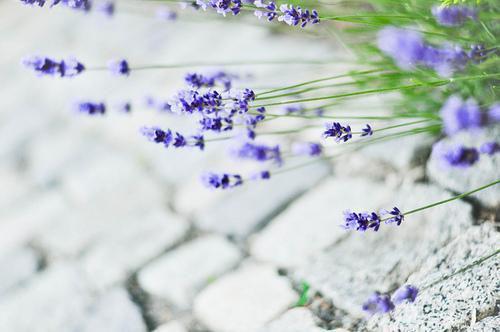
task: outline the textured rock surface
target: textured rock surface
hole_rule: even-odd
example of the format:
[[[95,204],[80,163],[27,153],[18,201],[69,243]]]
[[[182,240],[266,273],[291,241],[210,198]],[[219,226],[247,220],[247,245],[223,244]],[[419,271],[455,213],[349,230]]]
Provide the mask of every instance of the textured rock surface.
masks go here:
[[[194,311],[197,318],[212,330],[223,332],[239,332],[252,331],[261,327],[284,311],[297,300],[297,296],[284,278],[278,276],[274,270],[268,266],[249,263],[238,270],[219,279],[210,285],[195,298]]]
[[[221,202],[217,202],[206,210],[200,213],[196,217],[196,223],[201,229],[210,230],[237,237],[244,237],[254,230],[269,217],[278,212],[280,208],[292,199],[306,190],[315,184],[327,174],[327,166],[320,164],[315,164],[304,168],[277,176],[272,181],[251,184],[251,187],[240,190],[235,190]],[[245,211],[245,213],[236,214],[237,211]]]
[[[495,332],[499,330],[500,322],[500,316],[496,315],[498,316],[493,316],[485,318],[480,321],[475,323],[466,330],[469,332]]]
[[[117,288],[109,291],[98,299],[87,312],[87,316],[85,320],[82,324],[83,326],[82,330],[86,332],[143,332],[147,331],[140,312],[138,308],[130,299],[127,292],[123,289]]]
[[[0,280],[0,295],[10,289],[12,289],[28,279],[35,273],[38,267],[38,258],[35,252],[30,249],[21,249],[14,252],[9,253],[0,258]]]
[[[214,235],[209,235],[194,240],[183,245],[153,261],[140,272],[138,277],[139,285],[149,294],[153,297],[174,305],[179,308],[184,309],[188,309],[195,295],[201,288],[214,279],[237,264],[241,258],[241,254],[236,247],[222,237]]]
[[[316,326],[316,324],[312,314],[308,309],[304,308],[294,308],[286,312],[278,318],[274,320],[268,324],[263,328],[258,331],[261,332],[305,332],[303,331],[312,332],[322,332],[327,331]]]
[[[374,317],[370,323],[372,327],[381,326],[388,329],[397,330],[406,330],[410,329],[423,330],[455,330],[465,326],[470,326],[472,322],[494,314],[500,292],[498,281],[500,277],[500,264],[498,255],[456,276],[450,278],[421,291],[415,302],[398,306],[392,316]],[[407,283],[423,288],[495,251],[500,241],[500,236],[491,225],[486,225],[473,227],[431,257],[414,273],[409,277]]]
[[[323,249],[349,234],[341,226],[343,211],[348,207],[355,210],[362,209],[378,208],[386,201],[390,194],[390,189],[382,186],[380,182],[375,182],[362,179],[330,179],[302,197],[294,204],[277,216],[265,229],[255,236],[251,244],[251,254],[258,259],[276,264],[281,267],[295,267],[306,262]],[[360,197],[359,192],[366,193]]]
[[[459,168],[451,169],[443,167],[437,154],[434,150],[427,165],[427,171],[430,178],[444,187],[459,193],[466,192],[500,179],[500,154],[496,153],[494,156],[482,155],[477,163],[468,168]],[[497,140],[500,135],[500,125],[486,128],[484,131],[476,132],[460,132],[450,138],[446,138],[441,141],[445,144],[452,146],[458,144],[462,144],[468,147],[474,147],[478,148],[483,143]],[[494,207],[500,205],[500,186],[497,185],[472,196],[485,206]]]
[[[347,311],[354,316],[364,317],[360,305],[375,291],[387,291],[397,285],[401,284],[431,254],[465,230],[472,224],[471,209],[468,205],[461,202],[454,202],[444,207],[439,207],[416,214],[408,216],[401,226],[383,224],[378,232],[352,232],[346,239],[317,257],[313,263],[306,265],[298,271],[295,277],[299,280],[304,280],[333,300],[334,305]],[[449,197],[447,193],[436,187],[425,185],[414,185],[401,188],[392,198],[386,207],[397,206],[404,211]],[[351,286],[345,288],[346,283]]]

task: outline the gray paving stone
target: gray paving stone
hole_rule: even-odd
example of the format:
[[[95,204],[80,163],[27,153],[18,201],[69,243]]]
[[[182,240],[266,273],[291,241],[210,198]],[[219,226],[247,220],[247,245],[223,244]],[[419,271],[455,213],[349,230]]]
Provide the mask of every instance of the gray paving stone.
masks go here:
[[[296,267],[305,263],[328,246],[348,235],[345,229],[339,226],[343,212],[348,207],[355,209],[378,209],[389,199],[392,189],[381,183],[362,179],[333,178],[326,181],[294,202],[291,206],[281,213],[263,230],[255,235],[251,240],[250,252],[256,258],[260,260],[273,263],[281,267]]]
[[[129,222],[125,222],[121,225],[115,225],[118,230],[111,230],[110,234],[105,234],[100,241],[86,252],[81,260],[84,271],[95,286],[99,288],[104,288],[125,280],[129,275],[168,248],[179,242],[188,230],[188,223],[177,217],[163,211],[160,210],[128,217]]]
[[[360,232],[352,231],[348,238],[319,255],[313,263],[302,266],[294,276],[298,281],[305,280],[315,289],[321,291],[325,297],[331,298],[335,306],[346,311],[356,317],[365,317],[360,306],[374,291],[387,291],[400,284],[434,252],[472,225],[471,209],[469,205],[460,201],[455,201],[447,204],[407,216],[401,226],[383,224],[378,232]],[[396,205],[404,212],[451,196],[437,187],[426,185],[405,185],[393,195],[392,200],[386,203],[386,209]]]
[[[258,331],[260,332],[306,332],[325,332],[326,330],[321,328],[316,325],[313,314],[307,309],[302,307],[294,308],[289,310],[279,317],[268,324],[263,328]]]
[[[185,332],[189,331],[184,327],[184,325],[178,321],[172,321],[165,324],[163,324],[157,327],[153,332]]]
[[[459,193],[466,192],[477,188],[492,182],[500,178],[500,153],[493,156],[482,155],[477,163],[468,168],[447,168],[442,166],[438,153],[438,149],[434,149],[430,159],[427,165],[427,171],[430,178],[442,186]],[[457,144],[462,144],[468,147],[478,147],[485,142],[496,141],[500,135],[500,125],[489,127],[481,131],[476,131],[470,132],[466,131],[458,133],[452,137],[444,138],[441,142],[447,146],[453,146]],[[473,197],[479,200],[482,205],[489,207],[494,207],[500,205],[500,187],[498,185],[477,193]]]
[[[260,328],[284,311],[297,300],[298,296],[283,277],[278,276],[275,270],[269,266],[250,263],[237,270],[217,280],[200,293],[195,299],[194,308],[194,313],[197,318],[210,329],[219,332],[239,332],[254,331]]]
[[[0,220],[0,255],[5,254],[25,244],[34,238],[37,233],[45,229],[56,221],[59,217],[65,213],[66,209],[66,204],[61,194],[57,191],[47,191],[42,194],[35,195],[19,209],[11,210],[5,213]]]
[[[414,303],[405,303],[397,307],[392,315],[374,316],[369,323],[369,328],[383,327],[388,330],[420,330],[429,331],[444,330],[448,331],[463,329],[473,322],[494,314],[496,304],[500,295],[500,288],[498,282],[500,278],[500,263],[498,257],[494,257],[469,270],[421,291]],[[489,223],[481,226],[473,226],[452,242],[427,259],[419,270],[409,277],[407,282],[421,288],[452,273],[493,252],[500,242],[500,235]]]
[[[61,265],[46,271],[30,283],[5,297],[0,300],[0,330],[22,332],[77,331],[85,318],[87,310],[92,303],[93,297],[87,284],[81,277],[80,271],[72,265]]]
[[[497,316],[493,316],[487,317],[475,323],[467,329],[467,332],[498,332],[500,329],[500,316],[496,315]]]
[[[197,214],[195,221],[200,228],[234,236],[238,238],[245,237],[253,231],[263,222],[285,204],[295,197],[314,185],[321,179],[326,176],[328,170],[325,165],[317,163],[303,168],[276,176],[270,181],[266,181],[251,183],[239,188],[235,188],[228,196],[224,196],[224,200],[216,202],[205,210]]]
[[[30,192],[32,188],[29,182],[18,172],[14,170],[14,167],[4,167],[0,166],[0,182],[2,185],[2,189],[0,193],[0,216],[4,214],[8,211],[16,206],[16,204],[22,204],[25,197],[29,196]]]
[[[147,330],[139,309],[130,299],[126,291],[120,287],[109,291],[100,297],[87,312],[87,316],[82,324],[80,331],[89,332],[146,332]]]
[[[38,266],[38,257],[32,249],[23,248],[14,251],[0,257],[0,280],[0,295],[12,289],[16,286],[25,281],[36,273]]]
[[[158,301],[164,301],[181,309],[188,309],[196,293],[213,279],[235,266],[241,258],[241,254],[237,248],[224,238],[217,235],[207,235],[187,243],[174,250],[169,252],[155,260],[141,270],[138,276],[139,286]]]

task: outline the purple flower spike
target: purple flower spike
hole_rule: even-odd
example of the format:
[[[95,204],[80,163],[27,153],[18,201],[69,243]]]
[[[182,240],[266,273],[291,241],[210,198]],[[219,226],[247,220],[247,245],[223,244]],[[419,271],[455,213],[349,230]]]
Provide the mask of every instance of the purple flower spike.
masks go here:
[[[168,130],[164,131],[158,127],[142,127],[140,131],[142,135],[152,142],[157,143],[161,143],[166,147],[168,147],[171,143],[173,139],[172,131]]]
[[[459,131],[464,129],[479,128],[481,125],[482,116],[477,102],[471,98],[464,102],[459,96],[454,95],[449,98],[440,110],[440,115],[443,121],[444,130],[447,135],[452,135]]]
[[[361,135],[362,137],[366,136],[370,136],[373,135],[373,130],[369,124],[366,124],[366,127],[362,129],[362,133]]]
[[[28,5],[38,5],[39,7],[43,7],[45,4],[46,0],[20,0],[23,4]]]
[[[215,189],[226,189],[235,187],[239,186],[243,184],[243,180],[241,175],[233,174],[225,174],[207,173],[202,176],[202,181],[207,187]]]
[[[321,144],[317,143],[308,142],[304,142],[302,143],[298,143],[293,146],[293,152],[297,155],[305,155],[313,157],[315,156],[319,156],[323,153],[323,148]]]
[[[500,122],[500,103],[495,103],[489,108],[487,117],[489,123],[493,123]]]
[[[477,20],[477,10],[471,7],[465,6],[436,6],[432,8],[432,13],[440,25],[450,27],[463,25],[467,19]]]
[[[113,60],[108,63],[108,67],[112,74],[119,76],[128,76],[130,73],[130,68],[128,63],[126,60],[122,59],[123,60]]]
[[[363,304],[362,309],[370,315],[373,315],[377,313],[386,313],[393,310],[395,306],[394,305],[388,295],[384,295],[379,293],[380,292],[376,292]]]
[[[387,224],[392,223],[396,223],[399,227],[404,219],[404,216],[399,209],[400,208],[394,207],[393,208],[391,211],[384,211],[380,214],[384,215],[388,215],[393,216],[386,220],[386,222]]]
[[[92,6],[92,4],[90,0],[52,0],[51,7],[60,4],[69,8],[77,10],[81,10],[85,12],[89,12]]]
[[[365,231],[371,228],[375,231],[378,231],[380,224],[380,218],[378,214],[374,212],[367,212],[357,213],[349,211],[344,211],[344,227],[345,229],[361,231]]]
[[[486,142],[480,146],[479,151],[484,154],[490,155],[490,156],[500,152],[500,144],[496,142]]]
[[[350,139],[352,138],[352,131],[350,127],[351,126],[343,126],[339,123],[338,122],[335,122],[331,123],[327,123],[325,126],[326,130],[324,131],[323,135],[325,138],[334,137],[336,142],[346,142]]]
[[[104,103],[83,102],[81,102],[76,105],[76,109],[78,112],[90,115],[102,115],[106,112],[106,108],[104,104]]]
[[[236,152],[236,157],[243,159],[249,159],[261,162],[269,161],[270,160],[275,162],[276,164],[281,165],[282,161],[280,149],[279,145],[271,147],[264,145],[259,145],[252,143],[244,143]]]
[[[97,6],[96,10],[99,12],[100,12],[106,16],[111,17],[114,15],[115,11],[115,3],[112,1],[104,1],[106,2],[99,3]]]
[[[471,148],[463,146],[456,146],[448,149],[443,152],[441,156],[442,160],[446,166],[450,167],[463,168],[468,168],[475,164],[479,159],[479,151],[475,148]]]
[[[405,285],[396,290],[396,291],[392,296],[392,301],[396,304],[400,304],[406,300],[412,304],[415,300],[417,296],[419,291],[418,290],[415,286],[409,285]]]
[[[26,58],[22,61],[23,65],[33,70],[40,75],[50,76],[71,77],[75,76],[83,72],[85,69],[84,65],[76,60],[71,58],[66,60],[58,61],[51,59],[47,57],[34,56],[32,57]]]

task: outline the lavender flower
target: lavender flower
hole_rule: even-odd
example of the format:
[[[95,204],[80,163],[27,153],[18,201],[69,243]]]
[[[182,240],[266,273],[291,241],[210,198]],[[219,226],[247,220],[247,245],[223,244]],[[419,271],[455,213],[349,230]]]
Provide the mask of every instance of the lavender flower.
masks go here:
[[[362,306],[363,311],[367,312],[368,314],[373,315],[377,313],[386,313],[393,310],[395,306],[394,305],[388,295],[384,295],[376,291]]]
[[[281,166],[282,161],[280,149],[279,145],[272,147],[264,145],[259,145],[251,143],[244,143],[236,152],[237,158],[254,160],[259,162],[272,161]]]
[[[460,47],[451,45],[446,45],[440,48],[434,47],[425,43],[420,33],[415,31],[393,27],[387,27],[379,31],[377,41],[379,49],[388,56],[392,57],[399,67],[406,70],[411,70],[419,65],[433,69],[441,75],[446,77],[451,75],[458,70],[462,70],[470,59],[467,53],[463,51]]]
[[[369,124],[366,124],[366,127],[362,129],[362,133],[361,135],[362,137],[366,136],[370,136],[373,135],[373,130]]]
[[[397,207],[392,207],[394,208],[390,211],[385,211],[387,210],[382,211],[381,215],[387,215],[392,216],[386,220],[386,224],[392,223],[396,223],[399,227],[404,219],[404,215],[401,212]]]
[[[81,113],[84,113],[90,115],[96,115],[100,114],[101,115],[105,113],[106,109],[105,104],[101,102],[97,103],[91,102],[78,102],[76,106],[76,110]]]
[[[159,19],[169,21],[173,21],[177,19],[177,13],[169,8],[165,6],[161,6],[163,7],[158,8],[156,12],[156,17]]]
[[[484,143],[480,146],[479,151],[484,154],[490,155],[490,156],[500,152],[500,144],[496,142],[488,142]]]
[[[459,131],[464,129],[479,128],[481,125],[481,113],[478,105],[475,100],[471,98],[464,102],[459,96],[454,95],[449,97],[443,106],[440,111],[440,115],[443,121],[444,130],[447,135],[452,135]]]
[[[116,105],[116,109],[120,112],[125,113],[130,113],[132,109],[132,106],[130,102],[124,102]]]
[[[412,303],[414,302],[418,294],[418,290],[415,286],[409,285],[404,285],[397,290],[395,292],[392,296],[392,301],[396,304],[400,304],[405,301],[407,300]]]
[[[293,152],[297,155],[318,156],[322,155],[323,149],[320,143],[306,142],[300,142],[302,143],[298,143],[293,146]]]
[[[28,5],[38,5],[39,7],[43,7],[45,4],[46,0],[20,0],[23,4]]]
[[[72,77],[82,73],[85,69],[84,65],[76,60],[71,58],[65,60],[59,61],[54,60],[47,57],[33,56],[34,57],[25,58],[22,63],[27,67],[32,69],[40,75],[53,76],[57,75],[61,77]]]
[[[124,59],[120,60],[113,60],[108,63],[108,67],[112,74],[119,76],[128,76],[130,73],[130,68],[128,62]]]
[[[495,103],[489,108],[487,116],[489,122],[491,123],[500,122],[500,103]]]
[[[112,1],[105,1],[100,3],[99,3],[96,8],[97,11],[109,17],[113,16],[115,12],[115,3]]]
[[[278,17],[278,21],[282,21],[289,25],[293,26],[300,25],[303,29],[308,23],[315,24],[320,22],[319,16],[316,10],[309,11],[308,9],[303,10],[300,6],[289,5],[287,4],[283,4],[280,6],[280,10],[283,14]]]
[[[379,230],[381,220],[378,214],[374,212],[368,213],[369,212],[357,213],[349,211],[344,211],[344,222],[345,220],[344,228],[347,229],[361,231],[365,231],[371,227],[375,232]]]
[[[450,27],[463,25],[467,19],[477,20],[477,10],[471,7],[465,6],[434,6],[432,9],[432,13],[440,25]]]
[[[342,142],[340,141],[346,142],[350,139],[352,138],[352,131],[350,126],[343,126],[339,123],[337,122],[333,122],[331,123],[327,123],[325,126],[326,130],[324,131],[323,135],[325,138],[334,137],[336,142]]]
[[[443,166],[444,167],[463,168],[467,168],[475,164],[479,159],[479,152],[476,148],[459,145],[448,147],[439,142],[434,145],[433,150],[433,156],[439,158]]]
[[[169,130],[169,129],[165,131],[158,127],[142,127],[140,130],[141,134],[146,137],[146,138],[152,142],[157,143],[161,143],[166,147],[167,147],[171,144],[173,140],[173,136],[171,130]]]
[[[239,186],[243,184],[243,180],[241,175],[233,174],[225,174],[207,173],[202,176],[202,182],[208,187],[216,189],[226,189],[235,187]]]
[[[81,10],[87,12],[91,10],[92,4],[90,0],[52,0],[51,7],[60,4],[69,8],[77,10]]]
[[[171,105],[166,101],[164,101],[158,100],[151,96],[145,96],[144,101],[145,107],[150,108],[156,109],[159,111],[171,112]]]

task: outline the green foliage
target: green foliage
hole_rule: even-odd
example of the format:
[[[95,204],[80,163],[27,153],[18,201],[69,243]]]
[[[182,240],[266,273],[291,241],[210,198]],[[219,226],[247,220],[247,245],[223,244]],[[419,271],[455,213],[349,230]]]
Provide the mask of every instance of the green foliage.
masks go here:
[[[308,294],[310,287],[310,285],[306,282],[302,282],[301,285],[301,293],[299,298],[296,304],[296,306],[305,306],[309,302],[309,298]]]

